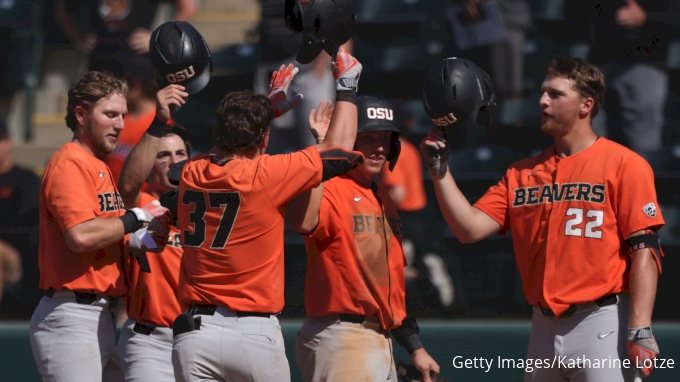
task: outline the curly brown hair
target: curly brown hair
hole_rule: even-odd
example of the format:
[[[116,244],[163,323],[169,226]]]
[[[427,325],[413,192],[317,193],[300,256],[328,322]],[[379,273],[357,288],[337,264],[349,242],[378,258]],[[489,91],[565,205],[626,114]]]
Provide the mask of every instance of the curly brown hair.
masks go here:
[[[108,97],[113,94],[120,94],[127,98],[129,95],[129,89],[126,82],[108,73],[95,71],[90,71],[81,76],[73,86],[69,89],[68,94],[67,114],[65,120],[68,127],[75,132],[78,125],[78,121],[75,114],[75,107],[80,106],[89,111],[100,100]]]
[[[598,113],[604,98],[605,90],[605,81],[603,73],[595,66],[581,59],[572,57],[559,56],[549,61],[544,68],[544,74],[568,79],[574,82],[574,90],[583,98],[593,98],[594,104],[591,113],[591,118],[594,118]]]
[[[273,107],[271,102],[265,95],[258,95],[249,90],[230,92],[223,99],[217,113],[216,124],[214,131],[216,146],[228,153],[240,151],[247,151],[259,147],[266,135],[273,117]]]
[[[185,146],[187,152],[187,156],[190,157],[193,146],[191,142],[191,138],[189,132],[183,126],[176,124],[173,125],[165,126],[163,130],[163,134],[162,137],[170,136],[171,135],[175,135],[179,136],[182,140]]]

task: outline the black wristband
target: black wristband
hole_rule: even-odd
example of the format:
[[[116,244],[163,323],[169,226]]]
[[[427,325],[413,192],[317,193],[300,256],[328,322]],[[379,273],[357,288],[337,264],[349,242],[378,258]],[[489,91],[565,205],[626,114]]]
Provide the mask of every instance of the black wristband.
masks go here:
[[[138,220],[134,212],[130,211],[126,211],[126,213],[122,216],[120,218],[123,224],[125,233],[126,234],[134,232],[142,228],[144,223]]]
[[[164,136],[166,129],[167,125],[158,119],[158,117],[155,117],[150,126],[147,130],[146,133],[154,137],[161,138]]]
[[[356,105],[356,99],[357,95],[355,91],[351,90],[338,90],[336,93],[336,102],[342,101],[349,102],[350,102]]]
[[[410,355],[417,350],[423,348],[423,346],[419,338],[418,334],[412,333],[402,345],[408,353]]]

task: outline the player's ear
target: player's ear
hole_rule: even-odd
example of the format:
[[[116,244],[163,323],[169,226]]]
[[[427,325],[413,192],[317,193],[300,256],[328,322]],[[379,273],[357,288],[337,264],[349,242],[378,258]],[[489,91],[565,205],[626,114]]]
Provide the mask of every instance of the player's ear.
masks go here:
[[[74,113],[79,125],[85,125],[85,119],[87,114],[87,110],[83,107],[79,105],[74,108]]]
[[[582,99],[579,112],[580,116],[585,117],[593,110],[595,100],[591,97],[587,97],[587,98]]]

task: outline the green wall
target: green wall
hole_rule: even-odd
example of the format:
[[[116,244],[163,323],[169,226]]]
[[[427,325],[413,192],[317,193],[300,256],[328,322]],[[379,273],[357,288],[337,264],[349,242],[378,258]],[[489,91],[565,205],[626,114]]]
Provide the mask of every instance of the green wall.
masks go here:
[[[443,374],[452,381],[522,381],[523,371],[519,369],[498,369],[497,364],[498,357],[518,359],[524,358],[528,342],[530,322],[523,320],[516,321],[500,320],[423,320],[420,323],[422,340],[429,352],[441,366]],[[32,355],[28,335],[28,323],[0,323],[0,381],[4,382],[25,381],[29,382],[40,380]],[[654,333],[659,343],[661,351],[660,358],[671,359],[676,363],[680,363],[680,323],[656,322],[653,326]],[[301,324],[301,320],[282,320],[283,334],[285,338],[288,358],[291,363],[292,381],[301,381],[294,360],[294,343],[296,333]],[[480,358],[493,358],[494,362],[492,368],[487,372],[483,369],[455,369],[452,363],[455,356],[461,356],[465,359]],[[654,382],[668,381],[673,382],[680,381],[680,370],[674,368],[654,371],[651,378],[645,381]],[[395,350],[395,359],[409,362],[408,355],[398,346]]]

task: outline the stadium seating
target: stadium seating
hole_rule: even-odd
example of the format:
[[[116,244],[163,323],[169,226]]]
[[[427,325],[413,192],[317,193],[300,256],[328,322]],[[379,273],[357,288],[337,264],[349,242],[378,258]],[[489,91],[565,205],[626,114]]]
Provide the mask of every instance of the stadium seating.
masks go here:
[[[0,65],[0,91],[5,94],[11,94],[15,91],[20,89],[24,91],[25,106],[23,111],[24,129],[24,136],[29,141],[32,137],[32,118],[34,107],[34,99],[40,75],[42,51],[44,38],[41,25],[43,9],[40,2],[25,0],[4,1],[0,7],[0,49],[4,56]]]

